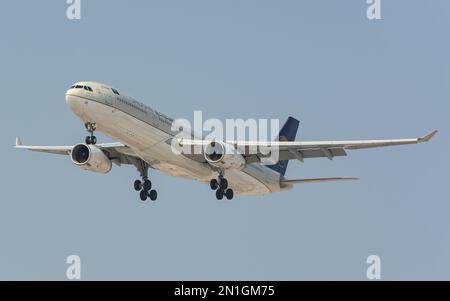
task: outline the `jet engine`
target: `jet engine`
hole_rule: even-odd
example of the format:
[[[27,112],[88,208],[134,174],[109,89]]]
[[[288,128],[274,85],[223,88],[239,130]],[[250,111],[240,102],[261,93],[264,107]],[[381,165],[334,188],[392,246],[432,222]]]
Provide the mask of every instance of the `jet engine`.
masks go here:
[[[220,142],[213,141],[204,147],[204,156],[206,161],[213,166],[224,169],[241,169],[245,167],[246,162],[243,156],[237,152],[235,148],[228,144]]]
[[[103,151],[94,145],[79,144],[74,146],[71,152],[70,156],[73,163],[83,169],[89,171],[99,173],[108,173],[112,168],[112,164],[111,160],[107,157]]]

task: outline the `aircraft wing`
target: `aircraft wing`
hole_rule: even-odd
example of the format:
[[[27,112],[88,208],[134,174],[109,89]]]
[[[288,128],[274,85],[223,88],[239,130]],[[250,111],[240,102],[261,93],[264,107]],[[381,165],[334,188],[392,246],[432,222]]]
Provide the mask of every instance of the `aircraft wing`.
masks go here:
[[[338,141],[276,141],[264,142],[228,141],[227,143],[234,146],[245,158],[248,163],[252,163],[261,162],[261,158],[267,156],[267,148],[266,155],[260,150],[265,147],[273,147],[278,148],[279,154],[279,160],[287,160],[296,159],[302,161],[307,158],[313,158],[324,157],[330,160],[337,156],[347,156],[346,150],[362,149],[421,143],[430,141],[437,132],[437,129],[425,135],[417,138],[405,139],[375,140],[360,140]],[[205,146],[212,142],[204,140],[190,140],[182,139],[178,142],[180,146],[188,145],[191,146]]]
[[[138,158],[129,147],[121,143],[115,142],[117,143],[110,143],[96,144],[95,146],[103,150],[112,161],[113,162],[119,165],[122,164],[133,164],[134,160]],[[69,155],[74,146],[39,146],[23,145],[20,138],[16,138],[16,142],[14,148],[19,149],[24,149],[32,151],[62,155]]]

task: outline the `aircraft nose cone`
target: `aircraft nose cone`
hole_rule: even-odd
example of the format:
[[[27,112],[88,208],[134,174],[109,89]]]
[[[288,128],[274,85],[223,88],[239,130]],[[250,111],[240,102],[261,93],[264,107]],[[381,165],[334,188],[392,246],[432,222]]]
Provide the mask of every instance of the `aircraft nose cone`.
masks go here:
[[[69,91],[66,92],[65,97],[66,104],[67,104],[72,112],[79,116],[81,116],[83,113],[83,102],[81,98],[80,98],[76,95],[70,92],[69,93],[70,89]]]
[[[66,104],[70,106],[71,103],[75,101],[74,98],[73,94],[70,93],[70,88],[65,94],[65,100]]]

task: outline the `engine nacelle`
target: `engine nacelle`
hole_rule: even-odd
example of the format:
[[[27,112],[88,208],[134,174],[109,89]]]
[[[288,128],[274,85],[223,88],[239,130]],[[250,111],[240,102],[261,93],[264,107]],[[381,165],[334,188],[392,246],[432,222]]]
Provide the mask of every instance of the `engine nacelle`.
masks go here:
[[[237,150],[232,146],[228,144],[220,142],[214,142],[214,141],[205,146],[204,151],[204,156],[206,161],[210,164],[216,167],[226,169],[241,169],[245,167],[246,162],[243,156],[237,152]]]
[[[107,157],[103,151],[94,145],[79,144],[74,146],[71,152],[71,159],[74,164],[85,170],[93,172],[102,173],[106,173],[110,172],[112,168],[112,164],[111,160]]]

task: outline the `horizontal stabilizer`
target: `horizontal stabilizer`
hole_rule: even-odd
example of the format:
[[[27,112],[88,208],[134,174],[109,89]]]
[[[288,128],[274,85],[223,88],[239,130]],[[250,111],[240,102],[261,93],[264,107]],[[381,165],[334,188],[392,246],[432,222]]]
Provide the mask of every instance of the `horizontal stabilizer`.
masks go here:
[[[352,180],[359,180],[359,178],[351,177],[336,177],[332,178],[318,178],[304,179],[284,180],[281,181],[282,184],[297,184],[310,183],[329,182],[341,181]]]

